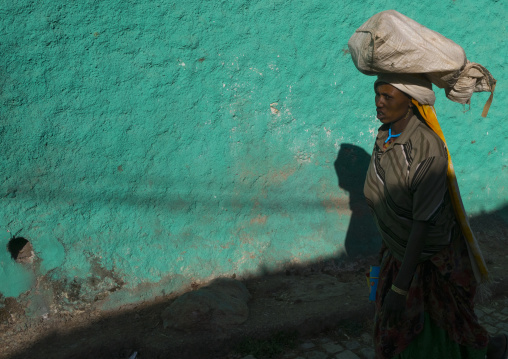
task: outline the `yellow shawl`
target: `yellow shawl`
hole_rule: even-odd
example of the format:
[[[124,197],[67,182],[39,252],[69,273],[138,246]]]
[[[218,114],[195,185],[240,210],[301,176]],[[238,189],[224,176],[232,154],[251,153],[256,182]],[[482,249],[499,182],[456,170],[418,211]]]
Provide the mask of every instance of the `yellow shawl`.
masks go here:
[[[488,282],[489,278],[489,274],[484,259],[480,250],[476,239],[470,227],[461,198],[457,181],[451,159],[449,149],[448,151],[448,159],[447,182],[454,210],[456,217],[466,241],[473,271],[476,279],[478,283]],[[444,136],[436,116],[434,106],[426,105],[422,105],[417,101],[413,99],[412,101],[429,126],[442,140],[446,144]]]

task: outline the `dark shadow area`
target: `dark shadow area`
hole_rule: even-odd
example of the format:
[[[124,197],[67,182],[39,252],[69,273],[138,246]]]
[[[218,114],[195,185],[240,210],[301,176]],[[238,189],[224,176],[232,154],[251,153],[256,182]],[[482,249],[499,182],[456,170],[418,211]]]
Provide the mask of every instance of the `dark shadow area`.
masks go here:
[[[30,246],[30,244],[28,240],[22,237],[19,237],[13,236],[8,243],[7,248],[10,254],[12,259],[17,260],[20,255],[21,252],[25,250],[25,246]]]
[[[350,144],[341,144],[336,161],[334,163],[335,170],[338,178],[338,186],[349,193],[349,206],[352,213],[345,240],[345,246],[348,257],[353,258],[360,256],[372,255],[378,252],[381,242],[381,240],[371,213],[369,207],[367,206],[363,192],[364,183],[370,160],[370,155],[363,149],[357,146]]]
[[[363,317],[367,319],[373,316],[372,308],[365,295],[361,302],[353,298],[358,291],[367,292],[364,276],[367,261],[356,262],[356,266],[338,267],[332,259],[317,263],[289,266],[283,270],[249,278],[236,281],[247,288],[251,297],[248,303],[249,314],[246,322],[225,328],[215,324],[211,313],[206,310],[206,302],[190,311],[186,309],[186,304],[195,302],[197,298],[181,300],[187,294],[196,292],[204,287],[191,286],[185,294],[176,297],[170,295],[157,298],[151,301],[128,306],[116,311],[84,314],[78,311],[62,314],[50,315],[50,319],[35,318],[27,325],[21,320],[26,314],[17,303],[11,303],[10,308],[17,310],[21,321],[10,326],[7,334],[0,314],[0,331],[4,331],[3,340],[13,343],[12,338],[17,336],[34,337],[33,333],[27,335],[27,331],[36,331],[43,334],[22,350],[5,357],[0,352],[0,358],[18,359],[32,358],[59,359],[68,358],[127,359],[136,351],[136,359],[169,358],[187,359],[200,358],[212,359],[225,358],[230,351],[242,353],[241,357],[251,354],[258,354],[257,358],[279,358],[285,347],[299,345],[300,338],[325,331],[339,330],[342,323]],[[180,301],[182,318],[167,325],[164,315],[170,307]],[[174,328],[171,324],[195,321],[198,329]]]
[[[337,258],[329,258],[324,261],[290,266],[278,271],[239,280],[247,289],[250,295],[248,303],[249,312],[247,321],[224,329],[209,321],[206,330],[192,330],[165,328],[163,314],[170,304],[175,303],[179,298],[170,295],[134,305],[112,312],[99,313],[91,310],[92,306],[82,308],[82,312],[51,313],[47,319],[35,317],[28,325],[22,321],[29,314],[23,312],[17,303],[11,303],[9,315],[0,316],[4,356],[0,351],[0,357],[12,359],[39,358],[90,358],[127,359],[135,351],[139,353],[136,359],[159,358],[225,358],[232,348],[240,346],[255,348],[263,342],[271,350],[283,341],[290,343],[295,339],[327,331],[333,331],[372,317],[372,306],[367,300],[367,289],[364,274],[374,257],[361,257],[345,266],[337,266]],[[498,210],[473,217],[471,223],[490,269],[493,282],[491,289],[495,295],[508,295],[508,281],[504,279],[508,264],[506,258],[506,246],[508,239],[508,205]],[[25,346],[5,357],[5,345],[12,347],[13,341],[18,336],[24,338]],[[352,148],[350,152],[339,154],[338,169],[351,161],[356,150]],[[342,169],[341,176],[346,182],[341,184],[358,194],[359,187],[350,176],[342,177],[346,171]],[[201,320],[209,320],[210,313],[198,310],[198,315],[190,311],[188,318],[199,324]],[[364,226],[360,219],[354,226]],[[190,286],[188,291],[195,291],[198,287]],[[356,237],[361,230],[352,229]],[[12,319],[16,309],[18,321]],[[7,298],[6,302],[15,302],[14,298]],[[34,332],[40,333],[37,342]],[[350,169],[348,173],[354,173],[358,170]]]

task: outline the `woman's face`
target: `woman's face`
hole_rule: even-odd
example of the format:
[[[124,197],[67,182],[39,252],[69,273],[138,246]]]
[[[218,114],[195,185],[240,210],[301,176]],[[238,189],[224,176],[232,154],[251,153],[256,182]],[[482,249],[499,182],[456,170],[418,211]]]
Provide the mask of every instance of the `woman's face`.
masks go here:
[[[375,99],[377,118],[384,124],[393,123],[405,117],[412,103],[410,98],[405,94],[391,85],[382,83],[375,88]]]

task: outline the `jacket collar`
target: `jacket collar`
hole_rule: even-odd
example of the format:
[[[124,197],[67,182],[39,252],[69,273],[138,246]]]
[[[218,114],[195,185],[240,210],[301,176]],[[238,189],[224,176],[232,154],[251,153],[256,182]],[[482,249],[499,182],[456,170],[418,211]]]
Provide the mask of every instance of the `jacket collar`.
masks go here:
[[[413,133],[418,127],[421,123],[419,119],[414,115],[409,119],[409,121],[405,128],[402,132],[400,136],[394,138],[394,140],[388,148],[387,150],[394,146],[396,144],[400,145],[406,143],[409,139]],[[390,126],[389,124],[384,124],[379,127],[376,142],[379,148],[383,148],[384,142],[388,138],[388,134]]]

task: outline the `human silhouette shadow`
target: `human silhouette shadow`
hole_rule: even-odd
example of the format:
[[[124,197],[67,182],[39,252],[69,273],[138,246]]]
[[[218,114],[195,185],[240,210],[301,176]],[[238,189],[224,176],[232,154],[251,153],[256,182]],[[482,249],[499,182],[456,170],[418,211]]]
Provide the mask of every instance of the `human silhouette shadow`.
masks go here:
[[[370,210],[366,203],[363,191],[364,183],[370,160],[370,155],[363,149],[352,144],[341,144],[336,161],[334,163],[335,170],[338,178],[338,186],[349,193],[349,206],[352,212],[350,221],[345,240],[345,247],[348,258],[354,258],[360,256],[368,256],[378,253],[381,243],[381,239]]]

